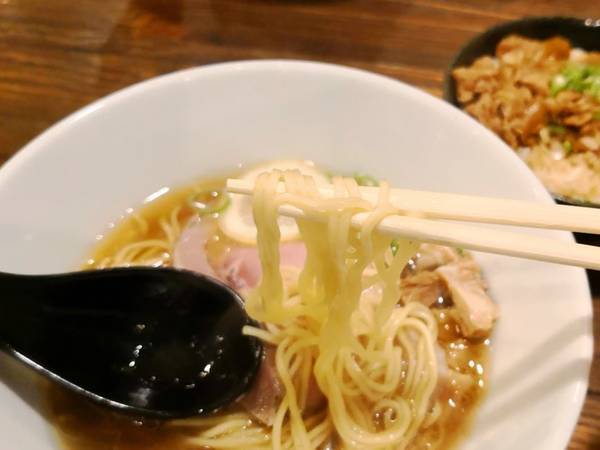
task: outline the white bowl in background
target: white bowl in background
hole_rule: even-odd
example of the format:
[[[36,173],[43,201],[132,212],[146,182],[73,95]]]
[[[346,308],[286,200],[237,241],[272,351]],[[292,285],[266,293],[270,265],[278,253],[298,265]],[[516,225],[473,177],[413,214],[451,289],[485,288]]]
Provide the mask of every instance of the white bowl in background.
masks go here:
[[[251,61],[215,65],[173,73],[122,90],[78,111],[39,136],[0,169],[0,270],[27,273],[66,271],[80,266],[107,224],[163,186],[177,185],[242,164],[277,158],[311,159],[323,166],[344,173],[359,171],[390,180],[395,186],[504,197],[549,203],[552,199],[524,164],[494,134],[451,106],[405,84],[378,75],[327,64],[287,61]],[[472,431],[459,448],[466,450],[563,450],[567,444],[585,397],[592,350],[591,303],[585,272],[579,269],[490,255],[478,255],[494,297],[503,312],[494,334],[489,393],[478,412]],[[58,448],[48,425],[32,406],[35,388],[16,382],[13,365],[5,358],[0,359],[0,433],[3,449],[42,450]],[[560,240],[573,241],[569,233],[535,231]]]

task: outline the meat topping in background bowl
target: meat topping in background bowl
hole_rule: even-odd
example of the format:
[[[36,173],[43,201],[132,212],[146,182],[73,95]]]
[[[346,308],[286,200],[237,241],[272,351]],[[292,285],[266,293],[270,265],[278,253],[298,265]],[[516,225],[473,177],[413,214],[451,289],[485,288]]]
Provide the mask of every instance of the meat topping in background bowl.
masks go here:
[[[600,204],[600,52],[588,52],[572,47],[569,41],[561,37],[555,37],[545,40],[534,40],[511,34],[499,42],[494,56],[481,56],[471,66],[455,68],[453,74],[456,83],[458,100],[465,110],[501,137],[518,152],[551,192],[572,199]]]

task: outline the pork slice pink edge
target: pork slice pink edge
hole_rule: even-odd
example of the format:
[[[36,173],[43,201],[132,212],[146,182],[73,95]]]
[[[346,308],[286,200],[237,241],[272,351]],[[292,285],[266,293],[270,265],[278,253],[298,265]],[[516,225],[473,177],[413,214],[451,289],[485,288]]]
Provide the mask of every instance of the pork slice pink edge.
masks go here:
[[[218,278],[216,273],[208,261],[206,253],[204,249],[209,238],[214,233],[215,225],[208,223],[204,223],[193,218],[190,223],[183,231],[173,251],[173,262],[175,267],[192,271],[206,275]]]
[[[214,233],[214,224],[206,224],[194,219],[183,232],[174,250],[174,265],[179,268],[190,270],[221,279],[235,289],[251,288],[257,285],[262,275],[260,260],[258,250],[254,247],[246,247],[242,246],[232,248],[221,267],[213,267],[209,262],[205,251],[205,247],[208,240]],[[256,376],[254,383],[248,392],[240,401],[241,405],[257,419],[267,425],[271,425],[275,414],[284,394],[284,389],[276,373],[275,360],[275,348],[267,345],[265,349],[265,356]],[[281,243],[280,250],[280,266],[303,267],[306,256],[306,247],[300,242]],[[316,402],[321,400],[319,395],[313,394],[310,399]]]
[[[265,345],[264,348],[265,355],[256,375],[256,377],[250,389],[240,400],[240,404],[251,414],[261,422],[268,426],[272,425],[278,408],[284,396],[284,388],[277,374],[275,359],[276,349],[270,345]]]
[[[235,289],[250,288],[255,287],[261,279],[262,273],[260,260],[257,248],[243,246],[233,247],[219,267],[213,267],[209,262],[205,250],[206,243],[214,231],[215,224],[205,223],[198,220],[192,220],[190,224],[186,227],[174,249],[174,267],[190,270],[221,279]],[[288,242],[280,245],[280,266],[303,267],[306,257],[306,248],[302,242]]]

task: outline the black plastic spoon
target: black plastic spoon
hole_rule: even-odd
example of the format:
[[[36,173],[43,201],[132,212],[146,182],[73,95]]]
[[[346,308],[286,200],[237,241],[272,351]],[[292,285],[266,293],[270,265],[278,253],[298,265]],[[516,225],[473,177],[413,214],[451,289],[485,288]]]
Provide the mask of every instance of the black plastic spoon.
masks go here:
[[[37,276],[0,273],[0,348],[44,375],[95,402],[126,412],[146,417],[171,418],[210,413],[232,402],[247,390],[261,361],[262,347],[257,339],[245,336],[241,332],[243,326],[251,323],[244,310],[242,300],[234,291],[216,280],[185,271],[151,268],[127,268]]]

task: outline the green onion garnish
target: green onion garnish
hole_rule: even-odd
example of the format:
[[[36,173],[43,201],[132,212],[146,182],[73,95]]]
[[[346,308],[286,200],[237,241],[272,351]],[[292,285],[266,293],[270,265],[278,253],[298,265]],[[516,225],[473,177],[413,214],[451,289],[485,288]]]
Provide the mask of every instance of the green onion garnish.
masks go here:
[[[355,173],[354,172],[353,177],[360,186],[368,186],[375,187],[379,185],[379,183],[377,179],[368,175],[359,173]]]
[[[225,191],[211,190],[209,191],[203,191],[192,194],[188,200],[188,204],[201,216],[215,214],[223,212],[230,204],[230,197]]]
[[[548,128],[551,133],[555,135],[561,135],[565,133],[566,132],[566,128],[564,126],[557,124],[552,123],[548,125]]]
[[[395,239],[391,241],[390,246],[391,251],[393,256],[395,256],[397,253],[399,249],[399,242]]]
[[[570,64],[563,69],[562,72],[553,77],[550,84],[551,94],[554,96],[564,90],[572,90],[584,93],[600,99],[600,66],[575,64]]]

